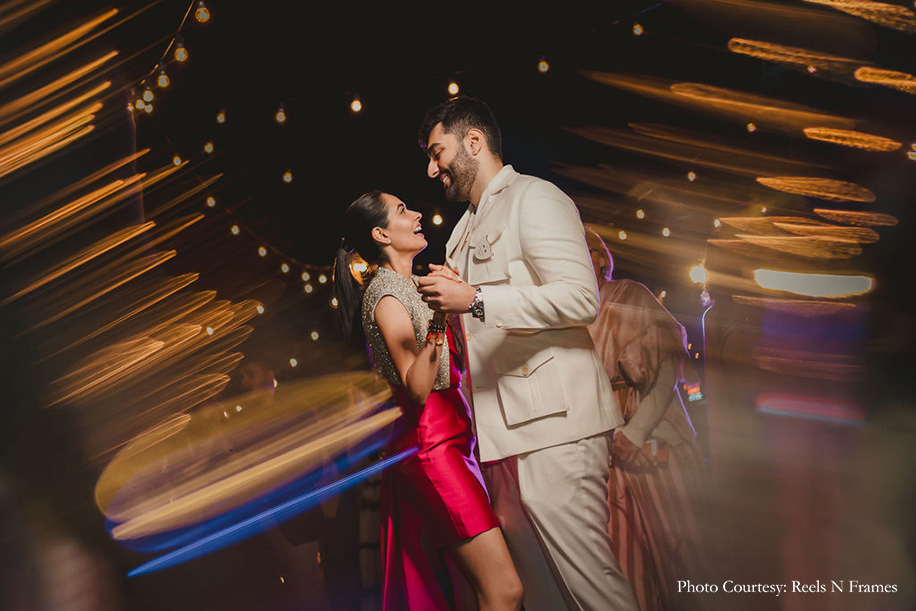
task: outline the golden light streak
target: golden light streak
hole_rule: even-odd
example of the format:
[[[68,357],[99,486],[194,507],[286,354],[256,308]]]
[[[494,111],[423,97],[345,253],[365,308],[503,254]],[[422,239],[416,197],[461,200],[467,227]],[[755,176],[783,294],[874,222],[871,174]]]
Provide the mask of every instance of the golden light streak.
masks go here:
[[[101,57],[26,95],[20,97],[0,107],[0,126],[19,117],[24,112],[31,112],[41,100],[55,93],[74,82],[81,80],[87,75],[118,55],[118,51],[113,51]]]
[[[886,214],[869,212],[836,210],[815,208],[814,213],[829,220],[849,225],[864,227],[879,226],[892,226],[897,225],[898,221],[895,217]]]
[[[68,306],[26,330],[25,332],[31,332],[45,327],[86,305],[158,266],[176,256],[176,251],[172,251],[151,255],[140,259],[127,265],[123,271],[115,274],[107,274],[106,279],[108,283],[97,289],[92,289],[91,294],[84,294],[72,305]]]
[[[857,309],[856,305],[851,303],[835,301],[828,301],[793,299],[763,298],[743,295],[733,295],[733,300],[739,304],[765,308],[773,311],[805,317],[829,316]]]
[[[813,225],[830,226],[820,221],[807,219],[803,217],[785,216],[773,216],[771,217],[719,217],[720,223],[727,225],[741,231],[765,235],[784,235],[784,231],[776,226],[777,223],[792,223],[796,225]]]
[[[66,401],[73,397],[90,391],[97,386],[120,375],[134,365],[153,354],[164,346],[164,342],[146,337],[142,337],[110,346],[87,359],[72,372],[62,377],[59,382],[64,388],[57,399],[52,401],[51,405]]]
[[[764,41],[736,38],[732,38],[728,43],[728,49],[732,52],[774,62],[792,65],[807,70],[809,66],[814,66],[818,70],[852,73],[861,62],[857,60],[822,53],[798,47],[786,46]]]
[[[106,81],[87,92],[73,99],[50,110],[35,118],[7,131],[0,135],[0,146],[3,146],[55,118],[95,96],[112,86],[110,81]]]
[[[155,218],[188,200],[208,188],[223,177],[222,173],[211,177],[183,192],[178,196],[169,201],[158,206],[146,215],[150,218]]]
[[[0,89],[21,78],[60,56],[63,49],[118,13],[118,9],[113,9],[98,17],[90,20],[65,34],[0,66]]]
[[[150,151],[150,149],[146,148],[119,160],[67,186],[36,203],[22,210],[21,217],[23,218],[29,216],[35,212],[71,195],[82,190],[90,185],[123,167],[132,163]]]
[[[111,330],[123,324],[132,318],[148,310],[199,279],[199,273],[189,273],[168,280],[147,293],[131,297],[130,306],[114,314],[113,320],[93,331],[86,334],[81,334],[77,340],[52,353],[48,354],[48,357],[56,356],[61,353],[79,346],[85,342]],[[167,303],[168,309],[172,312],[177,311],[177,318],[167,320],[171,322],[185,315],[180,304]],[[197,307],[216,297],[216,291],[206,291],[201,293],[195,293],[194,297],[210,296],[201,303]],[[189,311],[194,308],[188,305]]]
[[[18,142],[14,141],[0,150],[0,170],[6,164],[14,162],[27,155],[31,154],[50,143],[60,139],[91,121],[102,106],[100,102],[72,114],[66,118],[31,135]]]
[[[774,225],[779,228],[789,232],[801,235],[814,236],[819,236],[861,243],[872,243],[878,241],[880,236],[876,231],[866,228],[858,228],[805,224],[785,223],[775,222]]]
[[[763,269],[754,270],[754,279],[760,287],[771,290],[782,291],[813,297],[829,297],[834,298],[855,296],[864,294],[874,289],[874,279],[868,276],[856,275],[839,275],[791,272]]]
[[[12,232],[0,238],[0,249],[7,249],[34,235],[38,232],[46,229],[50,226],[59,222],[85,209],[115,192],[123,186],[124,182],[119,179],[68,204],[19,230]]]
[[[710,135],[652,124],[631,124],[632,131],[593,126],[563,128],[569,132],[593,141],[620,149],[749,176],[757,176],[761,174],[781,174],[806,168],[825,167],[772,155],[764,154],[728,145],[716,143]]]
[[[864,376],[864,368],[860,363],[859,359],[851,356],[773,349],[756,349],[754,355],[759,367],[765,370],[789,376],[797,376],[846,382],[854,380],[861,380]]]
[[[901,147],[901,143],[890,139],[854,131],[816,127],[804,128],[805,135],[810,139],[823,141],[838,144],[844,146],[872,151],[894,151]]]
[[[907,33],[916,33],[916,16],[910,9],[897,5],[875,2],[868,0],[803,0],[806,2],[830,7],[843,12],[883,26]]]
[[[738,239],[761,247],[778,251],[782,253],[816,259],[849,259],[862,253],[861,248],[851,241],[822,237],[784,236],[767,236],[737,235]]]
[[[904,92],[912,94],[916,93],[916,77],[910,74],[902,72],[868,67],[861,67],[854,72],[855,78],[859,81],[872,84],[876,84],[897,89]]]
[[[74,132],[70,132],[66,137],[62,134],[54,134],[59,139],[49,142],[41,143],[41,146],[37,150],[11,162],[0,168],[0,176],[4,176],[10,174],[63,148],[75,141],[91,133],[94,129],[94,125],[87,125]],[[86,123],[91,120],[94,116],[90,116],[86,119]]]
[[[809,197],[813,197],[829,201],[870,203],[875,201],[875,195],[869,190],[854,183],[830,179],[811,177],[757,177],[757,182],[775,190]]]
[[[155,226],[155,222],[149,222],[142,225],[129,227],[116,232],[69,258],[15,294],[3,301],[0,305],[4,305],[53,281],[109,251],[143,233]]]
[[[34,0],[27,3],[30,5],[0,17],[0,31],[33,12],[37,12],[45,6],[54,0]],[[5,12],[13,11],[18,5],[26,3],[26,0],[16,0],[7,3],[1,8]]]
[[[696,83],[682,83],[653,77],[593,71],[580,71],[581,75],[594,81],[641,95],[665,101],[699,112],[720,115],[745,125],[753,121],[758,127],[784,131],[793,133],[807,126],[820,125],[842,129],[852,129],[856,126],[853,120],[821,112],[805,106],[759,95]]]
[[[350,374],[307,383],[296,383],[294,390],[299,400],[277,397],[274,402],[265,392],[246,395],[228,403],[212,406],[193,416],[187,425],[176,422],[143,434],[118,454],[106,468],[96,485],[96,502],[109,518],[121,524],[115,528],[115,538],[128,539],[163,531],[214,516],[315,468],[326,460],[393,422],[402,415],[399,407],[369,416],[369,411],[388,394],[388,390],[379,391],[377,382],[355,378]],[[172,431],[182,426],[181,440]],[[124,451],[141,445],[147,446],[139,451]],[[236,401],[243,410],[235,410]],[[224,411],[232,417],[220,417]]]
[[[333,433],[369,414],[390,392],[386,385],[367,372],[348,372],[289,383],[287,392],[257,391],[200,408],[194,414],[183,438],[161,446],[162,430],[158,425],[137,435],[128,445],[139,444],[155,449],[142,455],[124,448],[107,466],[96,486],[96,502],[107,515],[125,519],[139,515],[138,508],[154,494],[171,492],[178,496],[194,490],[200,484],[207,485],[217,482],[226,476],[256,465],[265,457],[273,457],[300,444],[316,440]],[[170,458],[174,458],[169,465],[179,477],[177,481],[166,473],[149,478],[139,477],[150,466]],[[121,491],[121,483],[132,480],[136,485]],[[234,417],[225,422],[222,412],[231,410]],[[150,443],[147,436],[152,436],[156,443]],[[243,406],[243,410],[236,411],[235,405]]]

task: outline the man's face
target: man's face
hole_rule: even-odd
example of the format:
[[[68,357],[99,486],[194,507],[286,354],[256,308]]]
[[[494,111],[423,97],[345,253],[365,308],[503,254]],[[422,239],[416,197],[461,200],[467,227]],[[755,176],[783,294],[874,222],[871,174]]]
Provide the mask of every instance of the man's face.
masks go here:
[[[431,132],[427,144],[427,153],[429,157],[428,176],[434,179],[439,179],[443,186],[446,199],[455,202],[465,202],[470,200],[471,188],[477,176],[479,162],[470,155],[466,148],[463,140],[450,133],[446,133],[442,123],[438,123]]]

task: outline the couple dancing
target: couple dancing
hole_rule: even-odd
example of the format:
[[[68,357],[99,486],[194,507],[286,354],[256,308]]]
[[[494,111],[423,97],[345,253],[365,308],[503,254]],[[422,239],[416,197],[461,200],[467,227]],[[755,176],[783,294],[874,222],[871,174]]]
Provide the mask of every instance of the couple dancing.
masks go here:
[[[383,480],[382,504],[383,602],[384,611],[449,609],[457,604],[449,580],[436,570],[439,551],[466,576],[481,610],[516,609],[555,611],[562,609],[635,610],[633,591],[615,561],[608,531],[607,483],[612,429],[624,423],[608,379],[587,328],[598,312],[598,292],[582,223],[574,203],[552,183],[518,173],[502,162],[500,129],[486,103],[458,96],[426,112],[419,143],[428,152],[428,177],[441,180],[448,200],[471,203],[446,245],[446,266],[432,266],[429,276],[412,276],[413,258],[427,246],[418,214],[393,195],[376,191],[362,195],[347,208],[343,246],[338,253],[335,274],[342,326],[353,337],[365,333],[375,367],[389,382],[405,416],[389,452],[418,446],[419,452],[387,471]],[[377,269],[365,288],[352,277],[349,265],[355,253]],[[473,413],[458,389],[466,362]]]

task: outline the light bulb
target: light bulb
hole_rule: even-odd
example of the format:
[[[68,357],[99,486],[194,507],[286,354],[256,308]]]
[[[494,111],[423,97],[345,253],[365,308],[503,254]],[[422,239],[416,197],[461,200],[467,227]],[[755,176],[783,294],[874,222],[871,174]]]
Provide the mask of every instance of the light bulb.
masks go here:
[[[282,178],[284,182],[288,184],[292,182],[293,178],[291,171],[287,171],[283,174]]]
[[[537,68],[540,73],[544,73],[548,72],[549,68],[549,64],[546,60],[542,59],[538,62]]]
[[[233,225],[230,230],[233,235],[238,235],[240,234],[240,230],[238,226],[237,225]]]
[[[154,98],[154,94],[152,90],[147,86],[142,93],[142,97],[144,102],[152,102]]]
[[[635,23],[632,28],[633,34],[637,36],[641,36],[644,32],[643,26],[639,23]]]
[[[325,284],[327,281],[327,276],[323,274],[321,274],[318,278],[318,282],[321,284]]]
[[[442,224],[443,223],[443,219],[441,215],[437,214],[436,214],[432,217],[432,221],[434,225],[438,226]]]
[[[195,12],[195,17],[199,23],[203,23],[207,22],[210,18],[210,13],[203,0],[200,0],[198,4],[197,8]]]
[[[263,247],[259,247],[258,252],[259,256],[264,257],[267,255],[267,250],[266,248],[262,246]]]
[[[189,56],[187,49],[184,46],[182,42],[177,42],[175,47],[174,56],[175,60],[179,62],[183,62],[187,60]]]
[[[311,332],[310,336],[313,341],[317,341],[319,339],[319,335],[317,331],[312,331],[314,332]]]
[[[644,210],[640,209],[639,208],[636,212],[636,217],[639,219],[643,219],[645,218],[645,214]]]
[[[288,264],[284,263],[282,264],[281,265],[281,272],[284,273],[288,273],[290,270],[290,268]]]
[[[212,208],[216,206],[216,201],[214,197],[210,196],[206,198],[206,202],[207,206]]]
[[[217,114],[216,119],[217,123],[221,124],[225,123],[227,119],[225,111],[221,111]]]
[[[152,113],[153,109],[153,104],[149,103],[144,106],[143,110],[148,114]]]
[[[207,142],[204,146],[204,151],[209,154],[212,154],[214,150],[214,146],[212,142]]]
[[[157,81],[157,85],[162,88],[166,88],[170,85],[170,80],[166,73],[164,69],[161,69],[158,76]]]
[[[176,166],[180,166],[182,162],[181,158],[177,155],[176,154],[173,158],[173,164]]]
[[[302,280],[306,282],[310,280],[310,276],[309,272],[303,272],[301,276]]]
[[[457,95],[460,89],[457,83],[453,81],[448,84],[447,89],[448,93],[452,95]]]
[[[669,237],[671,232],[670,233],[670,229],[668,227],[664,227],[662,231],[662,235],[665,237]]]
[[[618,236],[620,240],[626,240],[627,238],[627,234],[625,231],[621,230],[620,232],[619,230]]]
[[[304,289],[305,293],[310,294],[313,292],[314,288],[311,284],[306,284],[304,287]]]
[[[276,122],[281,124],[286,121],[286,116],[284,108],[282,104],[281,104],[275,115]]]
[[[360,100],[358,98],[354,98],[350,105],[351,110],[355,113],[357,113],[361,112],[362,108],[362,104]]]

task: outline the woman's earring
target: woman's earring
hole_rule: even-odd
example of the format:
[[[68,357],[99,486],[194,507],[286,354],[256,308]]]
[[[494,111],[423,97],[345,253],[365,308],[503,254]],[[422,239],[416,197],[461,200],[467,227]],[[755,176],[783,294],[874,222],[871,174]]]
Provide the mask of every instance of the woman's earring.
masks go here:
[[[387,244],[391,245],[389,244],[391,244],[391,240],[390,238],[387,240]]]

